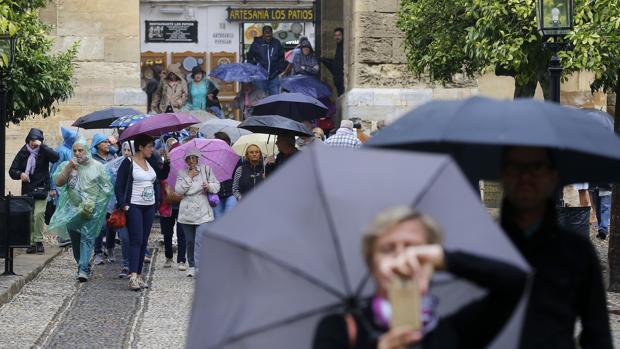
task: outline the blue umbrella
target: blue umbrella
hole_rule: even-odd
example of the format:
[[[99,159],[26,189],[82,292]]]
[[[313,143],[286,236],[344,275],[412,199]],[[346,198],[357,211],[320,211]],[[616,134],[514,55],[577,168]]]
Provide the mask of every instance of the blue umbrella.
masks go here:
[[[434,101],[413,110],[382,130],[365,145],[370,146],[451,154],[470,180],[485,179],[498,179],[503,149],[507,146],[524,146],[545,147],[553,150],[557,167],[564,183],[603,182],[620,182],[620,138],[603,127],[584,110],[528,99],[512,101],[502,101],[478,97],[462,101]]]
[[[590,115],[596,122],[600,123],[601,126],[608,130],[613,132],[614,130],[614,121],[613,117],[609,113],[596,109],[586,109],[588,115]]]
[[[153,115],[145,114],[136,114],[132,115],[128,115],[120,118],[113,122],[110,126],[112,128],[126,128],[135,124],[143,120],[152,116]]]
[[[115,121],[119,118],[124,116],[131,115],[139,114],[140,112],[134,109],[128,108],[108,108],[103,110],[97,111],[83,116],[76,120],[72,125],[80,128],[87,129],[94,129],[109,128],[111,123]]]
[[[329,85],[318,79],[314,77],[310,76],[296,75],[288,78],[285,78],[282,82],[282,88],[290,92],[295,92],[304,94],[314,98],[318,99],[326,97],[331,97],[332,91]]]
[[[267,80],[268,78],[267,72],[263,68],[259,66],[246,63],[235,63],[231,64],[221,64],[208,75],[226,82],[237,82],[248,83],[263,80]]]

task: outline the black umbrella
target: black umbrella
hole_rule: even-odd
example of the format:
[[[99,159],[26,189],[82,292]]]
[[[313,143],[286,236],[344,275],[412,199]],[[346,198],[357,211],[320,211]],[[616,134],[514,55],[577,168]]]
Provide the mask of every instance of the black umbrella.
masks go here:
[[[553,150],[558,169],[564,183],[597,182],[609,182],[620,181],[620,138],[604,128],[584,110],[528,99],[504,101],[476,97],[460,101],[434,101],[413,110],[382,130],[366,144],[367,146],[451,154],[472,182],[481,179],[495,180],[499,178],[502,152],[505,146],[528,146],[547,147]]]
[[[254,133],[258,133],[278,135],[287,135],[305,137],[313,136],[313,133],[303,124],[294,120],[278,115],[266,115],[262,116],[253,116],[241,123],[238,127],[244,129],[248,130]]]
[[[273,95],[260,100],[253,109],[253,115],[257,116],[262,115],[280,115],[298,121],[308,121],[321,118],[326,116],[329,108],[316,99],[300,93],[281,93],[283,94]]]
[[[203,238],[200,263],[201,269],[197,282],[189,331],[188,348],[311,348],[313,333],[321,316],[346,309],[350,299],[374,296],[374,285],[368,282],[368,273],[361,252],[362,231],[380,210],[399,205],[411,205],[434,218],[443,229],[446,247],[495,258],[528,270],[528,265],[483,207],[458,168],[449,157],[368,149],[362,150],[331,148],[315,143],[290,160],[286,165],[240,201],[236,208],[209,227]],[[440,299],[437,311],[440,317],[447,315],[478,298],[483,294],[479,288],[444,273],[436,273],[430,292]],[[517,346],[527,296],[525,294],[511,321],[495,341],[493,348],[513,348]]]
[[[141,114],[140,112],[134,109],[128,108],[117,108],[113,107],[91,113],[83,116],[77,119],[72,125],[80,128],[87,129],[96,129],[109,128],[111,123],[115,121],[119,118],[124,116]]]

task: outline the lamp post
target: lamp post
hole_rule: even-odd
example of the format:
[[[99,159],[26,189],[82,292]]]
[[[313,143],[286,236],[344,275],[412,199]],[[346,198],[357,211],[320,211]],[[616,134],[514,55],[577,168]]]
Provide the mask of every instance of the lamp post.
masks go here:
[[[15,54],[15,49],[17,38],[15,35],[0,34],[0,59],[3,60],[3,64],[0,70],[0,148],[0,196],[5,197],[5,179],[6,135],[7,113],[7,94],[8,92],[7,81],[10,76],[12,66],[14,62]]]
[[[538,30],[545,42],[545,47],[551,48],[552,56],[549,67],[550,83],[550,95],[552,101],[560,104],[560,89],[561,77],[563,70],[558,53],[562,49],[563,49],[569,44],[564,42],[563,37],[573,28],[573,9],[574,7],[573,0],[537,0],[536,7]],[[551,37],[554,40],[550,41]]]

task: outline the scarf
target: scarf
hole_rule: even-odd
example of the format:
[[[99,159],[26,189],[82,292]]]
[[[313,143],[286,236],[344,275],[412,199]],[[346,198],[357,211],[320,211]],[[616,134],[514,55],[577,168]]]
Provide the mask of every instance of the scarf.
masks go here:
[[[435,311],[438,302],[436,297],[427,294],[422,299],[421,309],[422,333],[425,335],[431,332],[438,325],[438,317]],[[372,313],[374,314],[375,322],[381,327],[389,330],[392,316],[392,308],[390,303],[386,299],[376,296],[372,300]]]
[[[29,152],[30,153],[28,158],[27,161],[25,173],[29,175],[33,174],[36,169],[36,160],[39,152],[40,146],[34,149],[29,146],[29,144],[26,144],[26,148]]]

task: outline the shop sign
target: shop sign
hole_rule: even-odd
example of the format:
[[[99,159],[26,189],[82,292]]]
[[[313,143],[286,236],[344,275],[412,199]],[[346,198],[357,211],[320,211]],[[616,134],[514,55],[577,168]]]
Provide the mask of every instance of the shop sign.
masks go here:
[[[145,35],[146,35],[145,42],[155,42],[178,43],[198,42],[197,29],[198,25],[198,21],[145,21],[146,26]]]
[[[227,19],[230,22],[313,22],[315,19],[314,8],[228,8],[227,11],[228,12]]]

